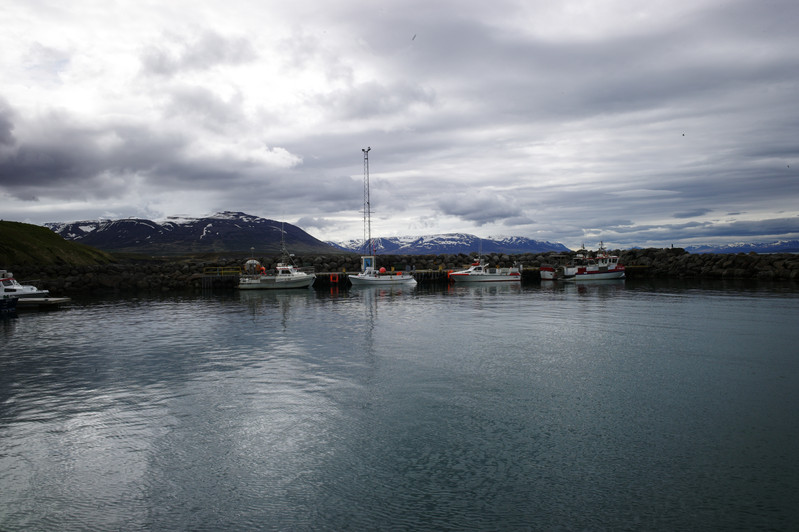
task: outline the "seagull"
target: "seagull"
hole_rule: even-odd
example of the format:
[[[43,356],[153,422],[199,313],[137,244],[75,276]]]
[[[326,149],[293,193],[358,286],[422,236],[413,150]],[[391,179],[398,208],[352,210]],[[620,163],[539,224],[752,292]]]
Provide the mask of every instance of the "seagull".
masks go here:
[[[413,35],[412,40],[415,40],[416,36],[416,34],[414,34],[414,37]]]

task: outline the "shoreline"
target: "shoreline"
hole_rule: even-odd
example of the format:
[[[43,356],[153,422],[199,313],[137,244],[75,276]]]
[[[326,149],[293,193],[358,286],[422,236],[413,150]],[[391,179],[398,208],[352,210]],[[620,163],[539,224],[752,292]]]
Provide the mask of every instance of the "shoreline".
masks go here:
[[[84,266],[70,265],[3,265],[3,268],[13,272],[17,280],[28,282],[53,293],[143,291],[170,291],[203,289],[206,268],[238,269],[244,262],[239,258],[226,258],[220,256],[214,261],[184,258],[121,259],[115,263]],[[799,281],[799,255],[783,253],[779,254],[690,254],[679,248],[649,248],[618,251],[621,263],[625,265],[628,279],[662,278],[667,279],[731,279],[774,281]],[[417,275],[420,284],[447,283],[446,271],[460,269],[473,260],[476,254],[438,255],[379,255],[377,261],[389,271],[409,270]],[[316,288],[332,286],[329,274],[338,274],[339,278],[358,271],[360,258],[356,255],[304,255],[295,257],[298,266],[313,267],[317,273]],[[575,254],[553,253],[504,255],[494,254],[483,256],[493,267],[507,267],[519,262],[523,268],[523,283],[540,282],[538,268],[543,264]],[[258,258],[268,269],[273,268],[279,259],[278,255]],[[229,281],[216,286],[235,286],[235,282]],[[347,282],[338,285],[346,286]]]

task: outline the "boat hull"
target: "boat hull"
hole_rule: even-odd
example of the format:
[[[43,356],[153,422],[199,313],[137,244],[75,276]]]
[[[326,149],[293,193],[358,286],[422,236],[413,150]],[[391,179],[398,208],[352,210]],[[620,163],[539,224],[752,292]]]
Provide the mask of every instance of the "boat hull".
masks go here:
[[[550,267],[542,266],[539,270],[541,280],[553,280],[557,279],[557,272],[554,267]]]
[[[475,283],[498,282],[516,282],[521,280],[521,274],[519,268],[515,267],[509,268],[489,268],[484,261],[481,259],[473,263],[468,269],[450,272],[448,276],[450,280],[456,283]]]
[[[411,275],[406,274],[396,275],[352,275],[348,277],[353,286],[407,286],[416,285],[417,283],[416,279]]]
[[[288,276],[284,277],[278,276],[265,275],[261,276],[242,277],[239,282],[238,288],[242,290],[258,290],[281,289],[289,289],[308,288],[315,282],[315,275]]]
[[[569,279],[576,281],[607,280],[616,280],[625,278],[625,270],[611,270],[607,271],[579,273]]]
[[[460,283],[475,283],[498,282],[517,282],[521,280],[521,273],[503,274],[460,274],[454,273],[450,274],[450,278],[453,282]]]

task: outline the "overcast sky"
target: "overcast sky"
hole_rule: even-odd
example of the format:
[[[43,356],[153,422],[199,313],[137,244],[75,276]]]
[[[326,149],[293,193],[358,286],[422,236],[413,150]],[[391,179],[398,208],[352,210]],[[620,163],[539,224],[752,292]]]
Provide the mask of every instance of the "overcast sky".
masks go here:
[[[482,236],[513,235],[593,247],[601,240],[613,247],[799,239],[799,1],[620,0],[404,1],[233,0],[217,1],[0,0],[0,218],[31,223],[129,217],[201,216],[226,209],[291,222],[324,241],[363,237],[363,149],[369,145],[373,236],[395,236],[464,232]]]

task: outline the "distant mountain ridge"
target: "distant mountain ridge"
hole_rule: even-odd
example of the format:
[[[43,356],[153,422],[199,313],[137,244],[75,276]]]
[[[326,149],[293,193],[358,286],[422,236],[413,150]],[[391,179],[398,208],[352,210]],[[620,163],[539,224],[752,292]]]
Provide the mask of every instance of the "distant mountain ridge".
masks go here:
[[[135,218],[95,221],[80,221],[65,223],[46,223],[47,227],[67,240],[76,241],[106,251],[155,254],[159,255],[218,252],[249,252],[253,247],[256,253],[276,253],[280,251],[282,234],[284,230],[286,247],[293,253],[324,253],[337,252],[337,249],[315,238],[294,225],[237,212],[226,211],[202,218],[170,217],[161,223],[145,219]]]
[[[703,254],[724,254],[747,253],[751,252],[760,253],[799,253],[799,240],[781,240],[768,243],[744,243],[720,244],[716,245],[712,244],[688,246],[683,248],[690,253]]]
[[[114,220],[91,220],[44,224],[48,228],[68,240],[82,243],[104,251],[139,253],[159,255],[208,253],[213,252],[249,252],[253,247],[256,253],[277,253],[280,249],[282,231],[285,231],[286,246],[291,253],[363,253],[363,241],[322,242],[294,225],[238,212],[224,211],[209,216],[197,218],[171,216],[160,222],[139,218],[129,218]],[[377,253],[402,255],[437,254],[468,254],[473,252],[510,254],[541,253],[550,251],[569,252],[563,244],[538,241],[523,237],[480,238],[474,235],[461,233],[449,233],[423,236],[380,238],[376,239]]]
[[[363,240],[335,241],[324,242],[291,224],[255,216],[240,212],[226,211],[199,218],[172,216],[160,222],[138,218],[48,223],[44,225],[67,240],[81,243],[105,251],[140,253],[159,255],[228,252],[245,253],[254,248],[256,253],[279,253],[284,230],[287,249],[293,253],[337,253],[346,252],[363,253]],[[474,235],[462,233],[446,233],[430,235],[381,238],[375,239],[378,253],[404,255],[468,254],[473,252],[511,254],[565,252],[572,251],[561,243],[540,241],[518,236],[480,238]],[[697,254],[774,253],[799,253],[799,240],[782,240],[765,243],[703,244],[683,247],[687,252]]]
[[[395,237],[374,239],[377,252],[381,254],[414,255],[431,254],[468,254],[473,252],[509,254],[542,253],[551,251],[562,252],[570,251],[564,244],[533,240],[519,236],[507,237],[481,238],[474,235],[461,233],[447,233],[415,237]],[[364,252],[364,243],[362,239],[341,242],[327,242],[331,245],[343,250],[360,253]]]

